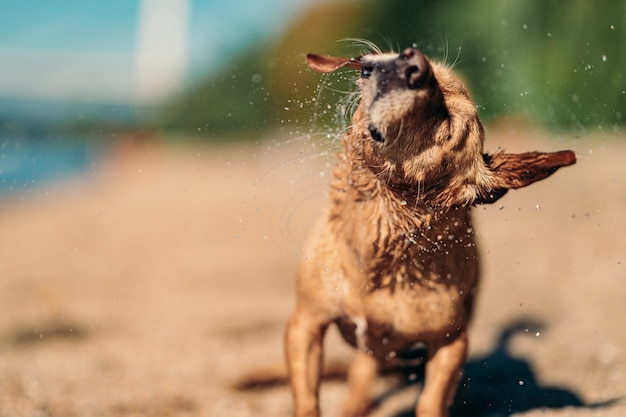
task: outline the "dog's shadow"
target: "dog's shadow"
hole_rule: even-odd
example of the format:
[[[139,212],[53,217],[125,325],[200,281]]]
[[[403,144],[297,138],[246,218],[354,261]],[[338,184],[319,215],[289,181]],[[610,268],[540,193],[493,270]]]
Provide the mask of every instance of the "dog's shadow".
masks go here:
[[[530,362],[524,359],[511,356],[508,347],[511,338],[517,333],[528,332],[534,334],[540,330],[541,326],[533,322],[522,321],[511,324],[502,331],[496,348],[488,355],[468,361],[464,368],[464,375],[461,381],[451,409],[451,417],[506,417],[515,413],[545,408],[556,409],[570,407],[596,408],[608,405],[614,401],[598,404],[585,404],[575,392],[564,387],[550,386],[543,386],[537,381]],[[405,410],[394,417],[409,417],[414,415],[412,410]],[[417,379],[421,379],[423,372]]]

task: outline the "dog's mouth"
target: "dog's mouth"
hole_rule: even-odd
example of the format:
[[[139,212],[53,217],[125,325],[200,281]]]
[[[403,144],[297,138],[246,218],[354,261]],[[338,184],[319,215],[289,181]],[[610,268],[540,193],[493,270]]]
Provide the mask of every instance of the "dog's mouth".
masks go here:
[[[373,139],[378,142],[383,143],[385,142],[385,138],[383,134],[374,126],[370,124],[368,128],[369,131],[372,138]]]

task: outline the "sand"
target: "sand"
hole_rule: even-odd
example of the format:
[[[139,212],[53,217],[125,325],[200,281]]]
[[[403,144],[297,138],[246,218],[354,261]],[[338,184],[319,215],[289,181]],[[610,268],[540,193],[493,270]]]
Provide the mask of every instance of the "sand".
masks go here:
[[[308,228],[325,207],[325,191],[334,157],[321,155],[328,148],[298,139],[268,139],[256,144],[207,146],[155,142],[136,147],[125,147],[94,163],[90,174],[46,185],[0,202],[0,416],[239,416],[290,416],[292,406],[288,388],[282,385],[242,392],[231,389],[232,381],[251,370],[282,361],[282,331],[294,302],[294,271]],[[483,283],[471,335],[471,355],[457,400],[455,415],[502,416],[626,416],[626,141],[601,134],[548,136],[515,126],[489,128],[488,150],[503,146],[509,151],[574,149],[580,157],[578,163],[527,189],[511,192],[496,204],[474,209],[483,258]],[[410,416],[420,384],[391,389],[393,377],[376,386],[384,400],[372,416]],[[346,386],[340,381],[325,382],[321,393],[324,415],[336,416]],[[345,359],[350,353],[332,330],[327,344],[329,359]]]

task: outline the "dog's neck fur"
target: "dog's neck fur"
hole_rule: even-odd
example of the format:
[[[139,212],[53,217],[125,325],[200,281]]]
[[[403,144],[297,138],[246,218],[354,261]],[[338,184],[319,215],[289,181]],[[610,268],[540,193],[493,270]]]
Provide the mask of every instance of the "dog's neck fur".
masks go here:
[[[437,203],[444,200],[440,195],[446,184],[434,184],[424,187],[417,184],[394,183],[361,155],[362,146],[372,145],[359,141],[356,147],[352,141],[356,139],[353,132],[344,137],[344,154],[339,155],[340,161],[335,170],[330,196],[331,200],[330,218],[340,220],[332,223],[354,253],[368,279],[368,290],[383,288],[394,289],[396,285],[427,286],[442,279],[423,264],[436,253],[449,251],[450,237],[457,241],[467,235],[466,242],[470,242],[470,207],[461,205],[451,207]],[[355,203],[361,206],[359,210],[346,212],[346,207],[354,207]],[[414,259],[414,265],[408,270],[406,258]]]

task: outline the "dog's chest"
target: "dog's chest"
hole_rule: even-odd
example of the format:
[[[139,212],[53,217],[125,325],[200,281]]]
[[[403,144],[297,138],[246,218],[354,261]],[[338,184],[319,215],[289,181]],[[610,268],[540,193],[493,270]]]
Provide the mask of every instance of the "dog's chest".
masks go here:
[[[352,308],[347,306],[347,316],[337,322],[344,338],[355,347],[385,357],[391,353],[408,349],[417,342],[422,342],[427,345],[438,344],[457,335],[466,328],[468,317],[464,302],[465,298],[458,288],[453,286],[438,286],[427,289],[423,288],[391,292],[382,290],[375,291],[362,298],[359,306]]]
[[[331,224],[344,250],[340,261],[345,281],[338,286],[342,289],[339,303],[342,317],[337,321],[343,336],[349,343],[380,356],[407,349],[419,341],[429,345],[444,344],[465,329],[470,313],[473,296],[478,282],[478,261],[469,208],[452,209],[434,214],[425,208],[411,204],[376,182],[371,193],[365,192],[369,189],[358,181],[367,182],[367,176],[353,177],[352,188],[347,185],[342,194],[337,192]]]
[[[343,305],[347,318],[341,320],[342,334],[347,341],[357,347],[383,357],[409,349],[419,341],[431,346],[447,343],[465,329],[471,313],[472,303],[478,284],[478,255],[468,218],[454,218],[448,225],[429,229],[429,233],[419,233],[400,235],[389,240],[388,250],[373,253],[364,251],[357,264],[359,268],[346,268],[347,285]]]

